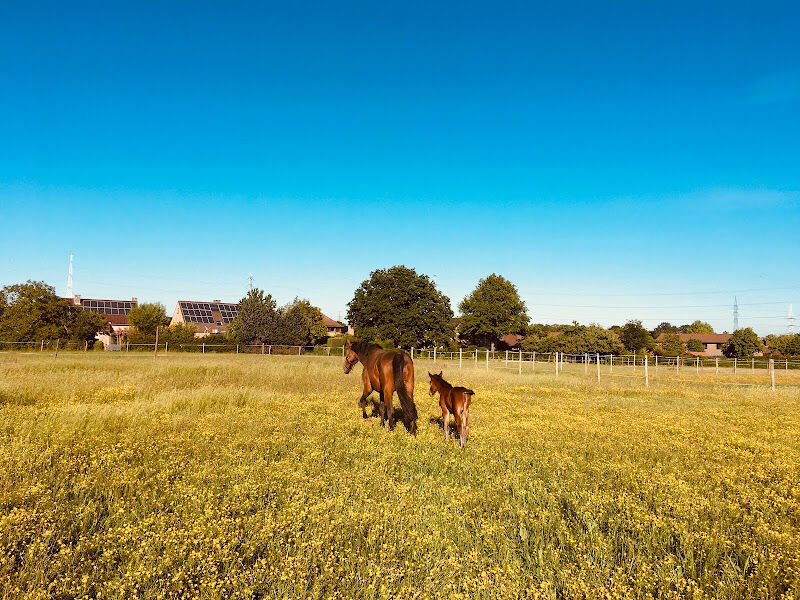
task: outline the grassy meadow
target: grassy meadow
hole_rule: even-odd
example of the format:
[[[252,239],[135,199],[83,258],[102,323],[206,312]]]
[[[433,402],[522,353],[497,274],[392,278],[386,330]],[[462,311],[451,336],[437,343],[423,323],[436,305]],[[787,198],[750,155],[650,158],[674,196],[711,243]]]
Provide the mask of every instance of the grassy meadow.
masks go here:
[[[0,353],[0,598],[800,598],[800,393],[797,388],[777,389],[678,382],[644,386],[632,379],[607,379],[599,386],[588,377],[466,368],[444,365],[445,378],[476,390],[471,412],[471,438],[465,450],[442,439],[437,400],[428,397],[427,362],[417,362],[418,438],[411,438],[401,424],[391,433],[359,415],[360,365],[348,377],[342,373],[341,358],[256,356],[65,353],[58,355]]]

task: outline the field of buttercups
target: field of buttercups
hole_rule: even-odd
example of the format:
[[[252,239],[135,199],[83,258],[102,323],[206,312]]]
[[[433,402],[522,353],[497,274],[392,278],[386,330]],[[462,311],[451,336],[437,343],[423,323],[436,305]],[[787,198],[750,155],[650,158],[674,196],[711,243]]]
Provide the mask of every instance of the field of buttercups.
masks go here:
[[[547,373],[521,374],[444,365],[446,379],[477,391],[471,409],[471,437],[465,449],[443,440],[438,402],[427,395],[429,362],[418,360],[415,397],[420,417],[418,438],[411,438],[400,424],[393,433],[359,416],[360,366],[346,377],[339,358],[242,355],[113,355],[105,353],[0,354],[0,598],[800,598],[800,389],[671,382],[645,388],[622,379],[597,382]]]

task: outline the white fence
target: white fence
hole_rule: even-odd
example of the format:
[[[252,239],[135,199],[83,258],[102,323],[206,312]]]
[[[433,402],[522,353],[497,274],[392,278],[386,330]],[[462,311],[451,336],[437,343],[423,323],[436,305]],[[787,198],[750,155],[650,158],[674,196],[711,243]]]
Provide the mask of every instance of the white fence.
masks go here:
[[[539,374],[586,376],[599,382],[608,377],[640,378],[646,387],[654,379],[665,381],[692,381],[679,378],[695,375],[714,376],[701,378],[707,382],[738,385],[768,385],[773,389],[777,386],[800,386],[800,360],[760,357],[750,358],[702,357],[663,357],[637,354],[619,355],[593,353],[573,354],[556,352],[546,353],[511,351],[492,351],[483,349],[450,351],[436,348],[411,348],[410,353],[415,360],[429,360],[435,363],[448,363],[459,368],[500,369],[521,374]],[[134,344],[126,343],[119,346],[120,352],[141,354],[198,353],[255,354],[267,356],[343,356],[345,349],[326,346],[208,344],[201,342],[171,346],[167,343]],[[0,342],[0,351],[27,352],[53,352],[56,356],[60,350],[90,351],[86,342],[41,341],[37,342]]]

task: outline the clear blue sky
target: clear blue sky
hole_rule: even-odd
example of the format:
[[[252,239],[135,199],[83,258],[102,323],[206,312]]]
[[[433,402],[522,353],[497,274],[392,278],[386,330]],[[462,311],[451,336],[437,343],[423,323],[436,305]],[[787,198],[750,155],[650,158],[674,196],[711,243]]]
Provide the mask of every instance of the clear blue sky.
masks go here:
[[[403,263],[431,275],[456,306],[483,276],[496,271],[517,284],[535,322],[597,322],[608,325],[639,317],[648,325],[704,318],[720,330],[732,328],[732,297],[739,296],[742,323],[762,333],[786,331],[788,303],[800,314],[800,6],[797,2],[643,3],[385,3],[82,3],[4,2],[0,4],[0,284],[41,278],[65,292],[69,251],[75,252],[75,292],[88,297],[132,297],[165,303],[170,312],[178,298],[238,300],[246,290],[248,272],[281,302],[306,296],[334,318],[343,314],[354,289],[374,269]]]

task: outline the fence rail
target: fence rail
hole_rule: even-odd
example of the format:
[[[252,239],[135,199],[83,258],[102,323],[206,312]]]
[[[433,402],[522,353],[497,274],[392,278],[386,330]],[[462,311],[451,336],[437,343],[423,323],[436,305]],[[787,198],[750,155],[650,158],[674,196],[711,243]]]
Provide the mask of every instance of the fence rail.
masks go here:
[[[501,369],[519,373],[548,373],[556,375],[587,376],[599,382],[606,377],[640,378],[648,387],[651,380],[674,381],[691,381],[678,378],[693,375],[718,376],[711,380],[705,377],[704,381],[716,384],[749,385],[768,385],[773,389],[789,385],[793,387],[800,385],[800,360],[762,357],[744,358],[710,357],[665,357],[636,354],[618,355],[594,353],[574,354],[555,352],[494,351],[482,349],[452,351],[435,348],[410,348],[411,358],[446,363],[457,363],[459,368]],[[127,353],[202,353],[253,354],[269,356],[343,356],[345,349],[329,346],[308,346],[265,344],[208,344],[201,342],[171,346],[167,343],[124,343],[114,349]],[[0,341],[0,352],[57,352],[66,350],[89,351],[88,342],[41,341],[37,342],[14,342]],[[739,380],[731,381],[735,375]]]

